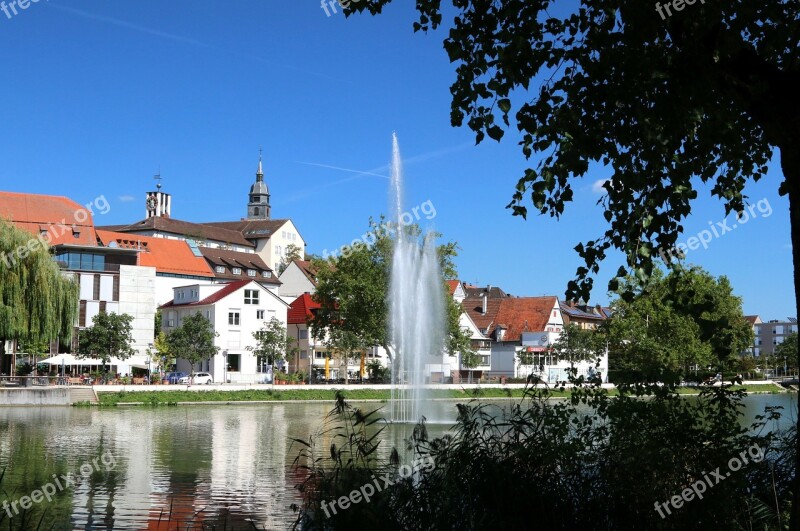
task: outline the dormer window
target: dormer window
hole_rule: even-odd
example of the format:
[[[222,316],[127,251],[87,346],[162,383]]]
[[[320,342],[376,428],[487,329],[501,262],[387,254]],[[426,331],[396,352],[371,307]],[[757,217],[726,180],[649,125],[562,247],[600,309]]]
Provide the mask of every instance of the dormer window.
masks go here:
[[[252,269],[248,269],[247,271],[247,275],[251,277],[255,277],[256,275],[256,271]]]
[[[242,273],[242,269],[238,267],[234,267],[233,269],[232,267],[232,273],[235,275],[241,275]]]
[[[225,273],[225,267],[220,265],[219,265],[215,267],[216,274],[217,273],[221,273],[219,274]]]
[[[263,271],[262,274],[263,277],[266,278],[271,278],[272,274],[270,271]]]

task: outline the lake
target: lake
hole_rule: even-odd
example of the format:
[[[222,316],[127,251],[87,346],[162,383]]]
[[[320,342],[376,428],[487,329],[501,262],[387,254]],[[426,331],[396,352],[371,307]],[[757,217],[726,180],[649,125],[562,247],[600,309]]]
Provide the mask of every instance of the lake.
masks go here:
[[[294,403],[282,404],[114,408],[0,408],[0,471],[7,468],[1,487],[12,501],[40,490],[40,500],[27,515],[20,506],[0,510],[0,528],[7,528],[10,511],[12,528],[35,529],[43,508],[56,529],[168,529],[165,521],[191,521],[199,527],[216,522],[219,529],[252,529],[251,521],[258,529],[287,529],[295,517],[289,505],[301,502],[295,486],[304,478],[290,467],[300,448],[291,438],[307,438],[319,428],[332,403]],[[767,405],[783,405],[786,413],[780,425],[795,421],[797,395],[787,394],[747,396],[746,424]],[[384,455],[410,435],[411,425],[389,425],[384,433]],[[455,419],[455,401],[436,401],[440,419]],[[447,429],[448,423],[430,426],[431,435],[439,435]],[[377,403],[353,404],[368,410],[382,406]],[[496,407],[509,408],[511,401],[495,401]],[[26,523],[25,518],[35,517],[36,522]]]

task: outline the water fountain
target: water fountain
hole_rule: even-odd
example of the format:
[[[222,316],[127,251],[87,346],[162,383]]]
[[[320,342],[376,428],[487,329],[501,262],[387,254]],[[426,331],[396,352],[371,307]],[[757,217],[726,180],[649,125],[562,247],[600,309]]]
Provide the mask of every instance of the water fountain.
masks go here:
[[[431,403],[426,398],[426,383],[428,383],[431,365],[441,363],[446,327],[446,314],[443,282],[433,232],[428,232],[420,243],[419,235],[403,227],[403,196],[402,167],[397,136],[393,135],[392,175],[391,179],[392,203],[397,230],[394,248],[390,281],[389,308],[390,342],[394,351],[392,366],[392,390],[390,406],[390,414],[393,422],[417,423],[422,416],[431,421],[428,407]]]

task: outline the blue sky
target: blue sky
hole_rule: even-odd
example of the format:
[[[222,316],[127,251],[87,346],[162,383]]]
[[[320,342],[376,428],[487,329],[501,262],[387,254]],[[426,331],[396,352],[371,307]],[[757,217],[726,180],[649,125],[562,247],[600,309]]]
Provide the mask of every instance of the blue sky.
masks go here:
[[[468,129],[453,129],[449,123],[450,86],[455,76],[441,45],[445,33],[413,34],[413,2],[397,1],[379,17],[327,15],[316,0],[215,2],[199,0],[117,2],[41,0],[9,18],[0,11],[0,44],[3,50],[0,120],[0,190],[65,195],[84,204],[103,194],[112,205],[109,213],[94,220],[99,225],[131,222],[144,218],[144,193],[154,188],[153,176],[160,168],[165,190],[173,195],[173,217],[193,221],[234,220],[245,215],[248,188],[254,179],[259,146],[263,146],[266,178],[272,195],[273,217],[292,217],[308,244],[307,252],[318,253],[339,247],[366,232],[368,218],[388,211],[388,162],[391,156],[391,133],[397,131],[405,161],[407,208],[430,200],[437,210],[431,226],[462,246],[458,263],[462,281],[500,286],[514,295],[562,295],[579,262],[573,246],[605,231],[596,183],[609,175],[599,167],[576,186],[575,200],[560,221],[534,215],[525,222],[505,209],[517,180],[527,166],[511,134],[500,144],[490,140],[476,147]],[[790,232],[787,200],[776,195],[781,175],[777,161],[766,179],[747,188],[753,203],[762,201],[757,217],[688,254],[689,260],[717,275],[728,275],[747,312],[778,319],[796,315],[792,292]],[[703,187],[682,241],[724,220],[724,209]],[[596,280],[593,302],[607,302],[606,281],[622,262],[619,255],[609,257]]]

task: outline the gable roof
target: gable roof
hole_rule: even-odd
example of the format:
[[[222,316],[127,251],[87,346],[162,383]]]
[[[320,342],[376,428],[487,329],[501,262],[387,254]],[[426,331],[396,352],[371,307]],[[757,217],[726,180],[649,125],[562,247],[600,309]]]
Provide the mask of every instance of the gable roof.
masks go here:
[[[156,231],[174,234],[189,238],[197,238],[203,240],[211,240],[252,248],[256,245],[242,236],[241,232],[207,224],[194,223],[161,216],[155,216],[127,225],[119,225],[100,227],[98,228],[117,232],[134,233],[144,231]],[[198,245],[202,245],[203,241],[198,241]]]
[[[454,295],[461,281],[457,280],[446,280],[449,289],[449,293],[451,296]]]
[[[611,309],[607,307],[598,306],[593,306],[582,304],[571,304],[568,302],[559,301],[561,312],[566,315],[568,319],[580,319],[602,321],[608,319],[611,315]]]
[[[761,323],[762,321],[758,315],[752,315],[748,316],[744,316],[745,320],[750,324],[753,325]]]
[[[319,309],[322,305],[319,303],[314,301],[309,293],[305,293],[292,302],[287,313],[287,324],[306,324],[308,320],[314,316],[312,310]]]
[[[66,197],[12,192],[0,192],[0,219],[4,219],[12,223],[16,227],[26,231],[35,236],[42,234],[46,230],[50,238],[49,245],[65,244],[89,246],[97,246],[95,230],[91,212],[81,205]]]
[[[274,234],[284,225],[291,220],[287,219],[271,219],[269,220],[248,220],[215,222],[209,222],[203,223],[203,225],[235,231],[245,238],[252,239],[258,239],[269,238]]]
[[[551,313],[554,308],[558,308],[558,299],[554,296],[545,296],[541,297],[510,297],[500,300],[499,309],[495,317],[497,325],[506,329],[503,341],[520,341],[522,332],[529,331],[533,332],[546,330],[547,325],[551,318]]]
[[[463,308],[475,324],[481,331],[490,329],[492,324],[496,323],[495,319],[500,307],[500,302],[505,299],[487,297],[487,309],[486,314],[482,313],[483,297],[467,297],[461,303]],[[488,330],[485,335],[489,335]]]
[[[258,254],[241,252],[215,248],[200,247],[199,249],[205,260],[209,263],[216,278],[235,280],[255,280],[255,278],[247,276],[247,270],[251,269],[255,270],[259,282],[274,284],[282,284],[272,270],[263,260]],[[221,266],[225,268],[225,272],[219,273],[215,270],[216,266]],[[237,267],[241,269],[241,273],[237,275],[232,272],[233,267]],[[270,272],[269,278],[263,276],[262,272]]]
[[[489,285],[485,287],[482,287],[464,283],[464,289],[467,297],[481,297],[484,293],[490,298],[501,298],[511,296],[498,287]]]
[[[316,277],[317,273],[316,269],[312,266],[312,262],[307,260],[293,260],[293,263],[295,263],[301,271],[314,286],[317,286],[317,282]]]
[[[203,256],[196,257],[186,241],[114,232],[99,229],[96,231],[98,239],[107,248],[112,242],[120,248],[139,250],[138,257],[138,265],[155,267],[157,272],[204,277],[214,277],[213,273]]]
[[[180,303],[175,303],[174,299],[161,306],[161,308],[171,307],[200,306],[210,305],[215,303],[250,283],[256,281],[250,280],[242,280],[229,283],[211,295],[199,301]]]

